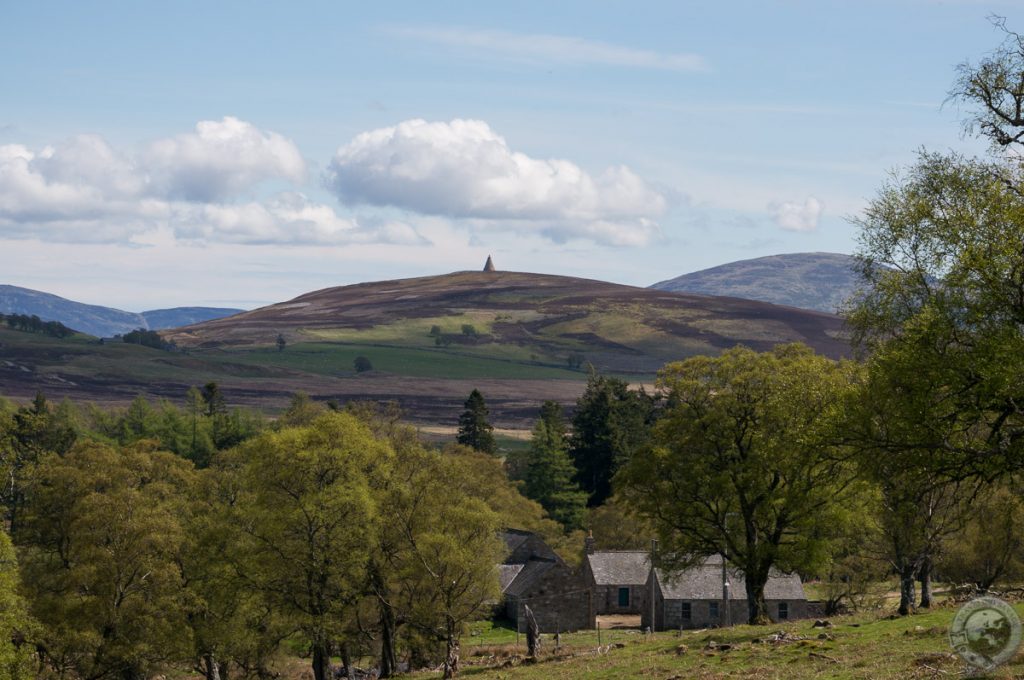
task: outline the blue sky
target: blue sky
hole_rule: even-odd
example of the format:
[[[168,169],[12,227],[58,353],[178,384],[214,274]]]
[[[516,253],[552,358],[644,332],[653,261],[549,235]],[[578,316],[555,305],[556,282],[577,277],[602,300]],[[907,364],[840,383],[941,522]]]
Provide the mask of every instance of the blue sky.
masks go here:
[[[499,268],[580,276],[641,285],[729,261],[783,252],[853,250],[856,231],[849,223],[894,168],[911,163],[918,148],[984,151],[979,141],[962,138],[957,107],[943,104],[959,62],[981,58],[1002,40],[986,16],[1005,15],[1010,28],[1024,31],[1024,3],[914,0],[758,2],[288,3],[139,2],[107,3],[4,2],[0,41],[0,246],[4,282],[132,310],[192,304],[252,307],[327,286],[479,268],[490,252]]]

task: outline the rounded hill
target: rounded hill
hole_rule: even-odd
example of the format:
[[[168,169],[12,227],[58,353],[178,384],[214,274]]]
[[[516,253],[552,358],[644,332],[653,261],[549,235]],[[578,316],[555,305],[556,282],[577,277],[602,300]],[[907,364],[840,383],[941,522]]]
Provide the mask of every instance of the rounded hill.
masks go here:
[[[324,289],[238,315],[168,331],[164,335],[182,347],[234,349],[273,344],[280,335],[288,345],[318,343],[436,352],[438,360],[458,356],[498,359],[532,365],[580,366],[587,362],[602,371],[648,375],[668,361],[698,354],[713,354],[737,344],[765,350],[778,343],[799,341],[832,358],[848,354],[838,316],[743,299],[668,292],[579,278],[518,272],[458,272],[444,275],[358,284]]]
[[[710,295],[723,295],[740,297],[833,313],[855,294],[861,284],[856,268],[857,262],[852,256],[833,253],[790,253],[738,261],[683,275],[651,285],[654,289]]]

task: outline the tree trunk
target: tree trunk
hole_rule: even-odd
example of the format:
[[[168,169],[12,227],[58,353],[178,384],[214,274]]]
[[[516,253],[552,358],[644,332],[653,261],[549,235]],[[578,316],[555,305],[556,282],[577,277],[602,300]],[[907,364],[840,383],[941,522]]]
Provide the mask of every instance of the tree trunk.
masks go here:
[[[345,669],[345,678],[351,679],[353,676],[352,661],[349,649],[348,644],[344,643],[341,648],[342,661]],[[384,677],[383,675],[378,677]]]
[[[220,680],[229,680],[229,666],[228,661],[222,661],[218,663],[219,674]]]
[[[920,607],[924,609],[930,608],[932,603],[932,564],[930,558],[925,558],[919,570],[919,579],[921,591],[920,596]]]
[[[527,622],[527,645],[529,658],[535,661],[538,659],[540,652],[540,636],[539,627],[532,611],[528,605],[524,605],[524,611]]]
[[[397,672],[397,657],[395,641],[395,625],[394,614],[390,607],[384,606],[381,615],[381,643],[380,678],[385,678],[390,677]]]
[[[123,670],[120,674],[121,680],[144,680],[145,676],[139,668],[130,665]]]
[[[329,644],[325,641],[316,639],[313,643],[313,657],[312,661],[314,680],[333,680],[330,671],[330,651]]]
[[[900,601],[898,613],[902,616],[906,616],[913,612],[915,600],[915,570],[913,564],[906,562],[900,571]]]
[[[752,570],[745,575],[745,583],[747,591],[748,611],[748,624],[753,625],[763,625],[771,623],[767,605],[765,600],[764,591],[767,579],[767,571],[758,574]],[[721,620],[726,621],[724,610],[721,615]]]
[[[384,582],[378,569],[373,568],[374,587],[377,593],[377,597],[381,630],[380,678],[390,677],[397,672],[396,631],[396,618],[394,609],[385,597],[386,593]]]
[[[203,654],[204,674],[207,680],[221,680],[220,675],[220,667],[212,653]]]
[[[457,631],[456,623],[453,618],[449,616],[446,622],[446,654],[443,666],[443,676],[444,680],[449,680],[457,676],[459,668],[459,660],[460,646]]]

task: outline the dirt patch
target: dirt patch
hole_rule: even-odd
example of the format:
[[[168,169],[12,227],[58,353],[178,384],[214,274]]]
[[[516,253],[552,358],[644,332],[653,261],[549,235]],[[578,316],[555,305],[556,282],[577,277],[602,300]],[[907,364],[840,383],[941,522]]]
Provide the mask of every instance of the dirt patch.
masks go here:
[[[596,617],[598,624],[602,630],[617,629],[641,629],[641,615],[604,615]]]

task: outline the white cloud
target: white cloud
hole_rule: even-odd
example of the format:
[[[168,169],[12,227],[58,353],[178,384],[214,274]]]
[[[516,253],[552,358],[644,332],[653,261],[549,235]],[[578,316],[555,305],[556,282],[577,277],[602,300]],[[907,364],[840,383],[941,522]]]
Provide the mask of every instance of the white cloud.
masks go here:
[[[305,196],[295,193],[278,194],[268,201],[239,204],[207,204],[200,206],[187,206],[176,216],[178,224],[176,232],[180,238],[231,243],[258,244],[319,244],[386,243],[408,245],[419,245],[427,243],[410,225],[391,221],[380,225],[360,223],[356,220],[339,217],[330,206],[309,201]]]
[[[307,166],[293,143],[277,133],[259,130],[249,123],[228,117],[220,121],[201,121],[193,132],[157,141],[135,156],[118,152],[96,135],[84,135],[35,151],[19,144],[0,146],[0,238],[16,239],[37,238],[53,242],[80,243],[150,243],[157,232],[190,241],[259,244],[425,243],[413,227],[400,223],[365,223],[339,216],[332,208],[290,191],[266,198],[238,200],[244,192],[271,178],[302,182]]]
[[[481,120],[456,120],[449,122],[429,122],[418,119],[363,133],[338,150],[327,172],[325,183],[341,200],[397,207],[415,212],[472,221],[477,226],[543,233],[556,240],[579,237],[611,244],[643,244],[659,232],[655,219],[665,211],[667,200],[628,168],[617,165],[593,177],[571,161],[535,159],[510,149],[506,141]]]
[[[35,226],[41,224],[87,223],[109,214],[122,214],[126,211],[125,193],[131,193],[121,162],[102,141],[93,137],[79,137],[58,148],[48,147],[36,153],[21,145],[0,146],[0,224],[5,226],[5,233],[16,237],[31,236]],[[94,239],[95,233],[85,235]]]
[[[803,203],[795,202],[787,202],[770,204],[768,208],[776,222],[781,228],[788,231],[807,232],[816,230],[824,207],[820,201],[813,197],[809,197]]]
[[[708,70],[705,58],[691,53],[663,53],[642,49],[636,49],[578,37],[543,34],[531,34],[457,27],[429,27],[399,26],[386,29],[388,33],[405,39],[409,38],[442,45],[499,55],[521,61],[536,63],[592,64],[688,72]]]
[[[221,200],[234,195],[264,180],[282,178],[297,183],[303,182],[306,171],[305,162],[293,142],[279,134],[261,130],[249,123],[230,116],[218,121],[200,121],[193,132],[154,142],[143,155],[143,163],[158,194],[186,200],[203,201]]]

